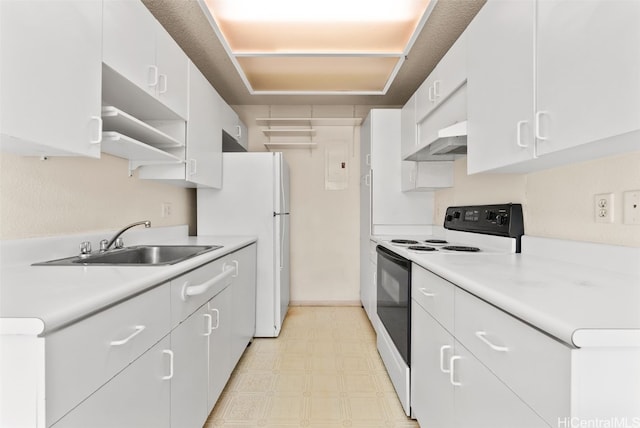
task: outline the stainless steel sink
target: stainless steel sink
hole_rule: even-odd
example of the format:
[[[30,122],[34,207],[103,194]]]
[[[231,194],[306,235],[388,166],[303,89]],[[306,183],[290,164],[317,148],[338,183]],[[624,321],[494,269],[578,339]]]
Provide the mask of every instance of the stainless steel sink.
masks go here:
[[[82,257],[78,256],[39,263],[33,265],[51,265],[70,266],[74,265],[125,266],[166,265],[174,264],[207,252],[222,248],[220,245],[187,245],[183,246],[175,245],[158,245],[156,246],[145,245],[141,246],[136,246],[113,250],[101,253],[97,253]]]

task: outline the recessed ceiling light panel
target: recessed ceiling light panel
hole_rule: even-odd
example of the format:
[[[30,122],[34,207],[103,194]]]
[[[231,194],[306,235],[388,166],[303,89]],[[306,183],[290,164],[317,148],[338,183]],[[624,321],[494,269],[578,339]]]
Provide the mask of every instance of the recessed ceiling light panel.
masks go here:
[[[343,93],[369,91],[383,94],[395,76],[404,57],[424,24],[435,0],[333,0],[311,1],[289,0],[199,0],[210,20],[251,93],[268,92],[280,92],[284,93],[338,91]]]

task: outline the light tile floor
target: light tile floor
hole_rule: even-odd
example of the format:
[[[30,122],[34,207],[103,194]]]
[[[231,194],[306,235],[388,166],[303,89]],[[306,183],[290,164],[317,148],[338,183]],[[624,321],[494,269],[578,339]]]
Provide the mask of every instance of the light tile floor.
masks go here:
[[[255,339],[242,357],[204,427],[315,427],[319,428],[354,427],[417,428],[418,424],[405,416],[376,348],[375,334],[363,310],[358,307],[291,307],[279,337],[275,339]]]

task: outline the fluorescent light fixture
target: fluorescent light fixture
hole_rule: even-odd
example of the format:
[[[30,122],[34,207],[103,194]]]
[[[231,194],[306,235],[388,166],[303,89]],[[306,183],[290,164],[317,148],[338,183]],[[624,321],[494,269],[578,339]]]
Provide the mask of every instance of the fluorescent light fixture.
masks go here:
[[[429,14],[436,0],[234,0],[199,0],[200,4],[234,64],[251,93],[314,94],[334,93],[349,94],[382,94],[386,92]]]

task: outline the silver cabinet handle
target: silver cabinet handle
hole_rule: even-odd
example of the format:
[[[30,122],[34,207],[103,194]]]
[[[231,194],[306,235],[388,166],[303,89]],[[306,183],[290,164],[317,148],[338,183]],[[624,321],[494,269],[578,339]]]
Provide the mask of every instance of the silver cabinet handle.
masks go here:
[[[482,331],[477,331],[475,334],[479,339],[493,350],[499,352],[506,352],[509,350],[508,347],[503,346],[499,346],[492,343],[486,338],[486,332]]]

